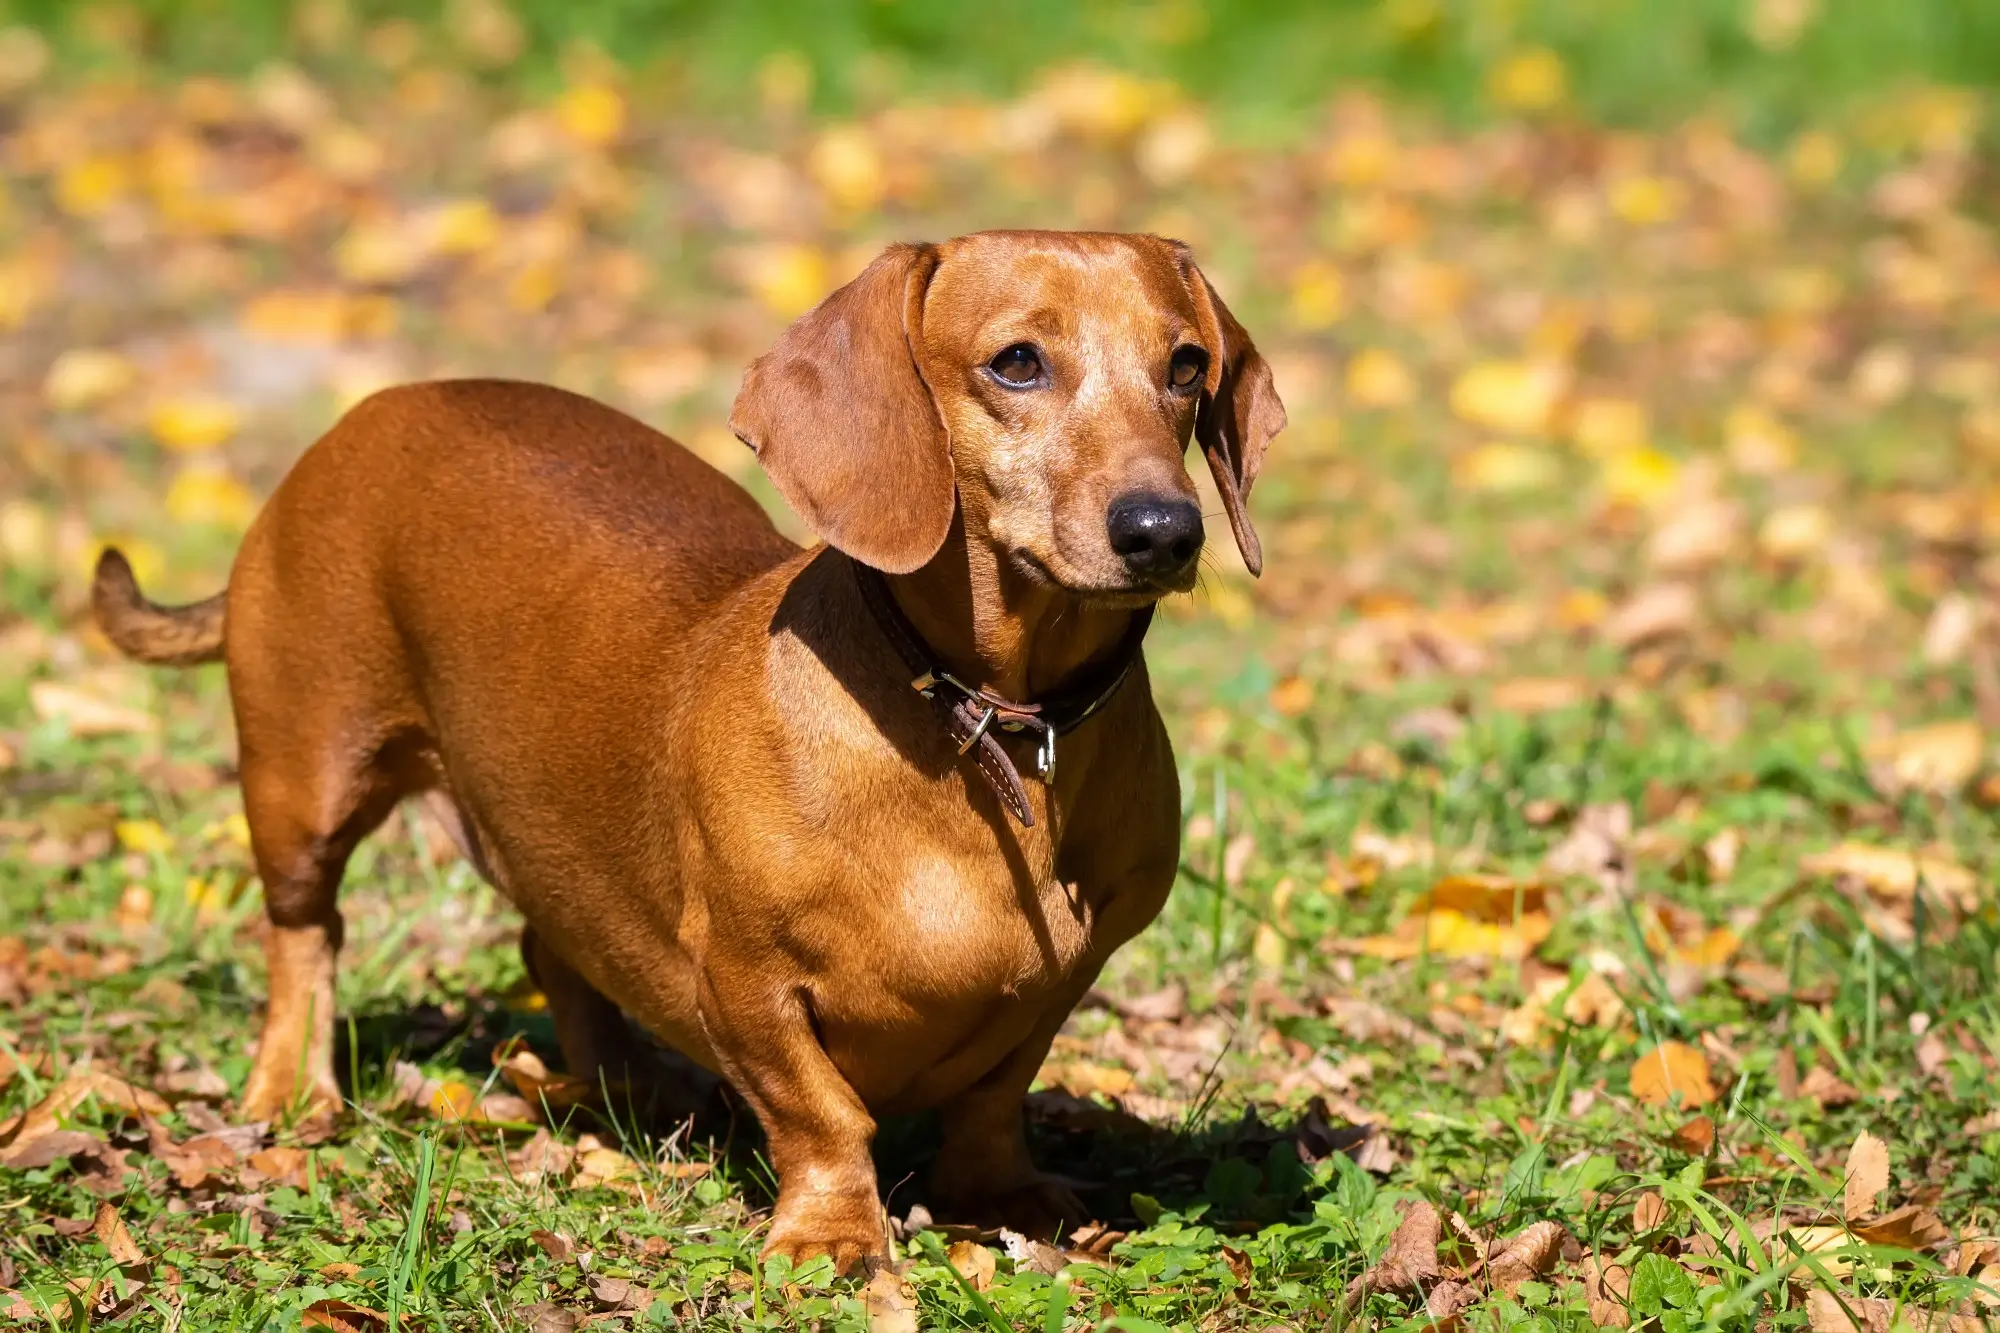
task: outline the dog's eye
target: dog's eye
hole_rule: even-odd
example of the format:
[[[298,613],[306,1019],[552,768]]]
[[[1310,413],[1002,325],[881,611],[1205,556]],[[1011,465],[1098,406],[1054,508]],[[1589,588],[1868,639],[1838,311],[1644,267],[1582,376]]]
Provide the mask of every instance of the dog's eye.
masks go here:
[[[1176,349],[1170,363],[1170,382],[1175,389],[1188,389],[1200,383],[1204,376],[1208,363],[1208,356],[1204,349],[1193,345],[1185,345]]]
[[[1036,383],[1042,376],[1042,362],[1035,348],[1024,343],[1006,347],[989,362],[989,370],[1000,381],[1012,387],[1027,387]]]

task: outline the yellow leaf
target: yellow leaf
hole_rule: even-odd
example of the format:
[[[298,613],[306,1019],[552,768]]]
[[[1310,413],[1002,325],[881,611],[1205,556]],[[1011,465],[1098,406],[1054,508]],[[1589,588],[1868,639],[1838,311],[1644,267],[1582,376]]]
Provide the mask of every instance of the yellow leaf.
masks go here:
[[[1602,476],[1607,498],[1613,502],[1648,507],[1655,506],[1675,493],[1679,477],[1679,464],[1672,458],[1655,449],[1643,446],[1622,451],[1603,459]]]
[[[1636,1099],[1650,1105],[1666,1105],[1678,1093],[1682,1108],[1695,1108],[1715,1101],[1717,1094],[1711,1081],[1707,1058],[1700,1049],[1678,1041],[1666,1041],[1647,1051],[1633,1065],[1630,1076],[1630,1090]]]
[[[545,309],[557,294],[560,286],[559,272],[553,263],[539,262],[524,267],[511,278],[506,287],[506,298],[510,307],[523,313],[534,313]]]
[[[1679,215],[1685,205],[1686,187],[1675,179],[1649,175],[1640,175],[1622,179],[1612,184],[1609,201],[1612,211],[1625,221],[1636,226],[1650,226],[1670,221]]]
[[[576,1158],[576,1172],[571,1182],[574,1187],[581,1189],[602,1185],[618,1185],[633,1182],[638,1174],[638,1165],[633,1159],[611,1148],[598,1146],[580,1150]]]
[[[1596,397],[1583,400],[1577,404],[1571,418],[1571,435],[1582,453],[1593,458],[1608,459],[1618,455],[1647,448],[1649,441],[1648,413],[1642,404],[1628,399]]]
[[[1864,1130],[1859,1133],[1852,1146],[1847,1160],[1844,1190],[1844,1216],[1852,1222],[1874,1213],[1876,1197],[1890,1186],[1890,1166],[1888,1146],[1884,1140]]]
[[[1283,935],[1269,922],[1259,922],[1253,939],[1252,958],[1265,973],[1276,973],[1282,971],[1287,957],[1287,943]]]
[[[1593,971],[1584,978],[1563,1002],[1562,1011],[1566,1020],[1577,1025],[1611,1029],[1621,1026],[1627,1011],[1625,1003],[1601,974]]]
[[[1456,483],[1468,490],[1491,493],[1515,493],[1546,488],[1559,480],[1560,469],[1554,457],[1546,450],[1519,443],[1497,442],[1480,446],[1455,461],[1453,470]]]
[[[1837,137],[1825,131],[1815,130],[1800,134],[1791,144],[1787,157],[1787,166],[1792,179],[1800,185],[1809,188],[1818,188],[1832,183],[1841,173],[1845,155]]]
[[[69,412],[84,410],[109,400],[128,390],[136,380],[136,373],[130,362],[117,352],[99,348],[72,348],[59,355],[45,377],[43,387],[45,397],[54,410]]]
[[[1523,881],[1500,875],[1456,874],[1440,878],[1417,902],[1412,911],[1451,910],[1472,918],[1495,923],[1509,923],[1526,914],[1547,912],[1548,890],[1546,885],[1535,881]]]
[[[624,99],[618,91],[602,83],[583,83],[565,91],[556,103],[555,113],[558,124],[571,136],[584,144],[600,147],[613,143],[624,131],[627,113]]]
[[[427,257],[421,236],[401,217],[367,219],[351,225],[333,248],[334,269],[348,282],[366,286],[386,286],[405,282],[415,275]]]
[[[1825,852],[1802,857],[1800,867],[1804,874],[1851,878],[1876,895],[1891,900],[1908,900],[1917,893],[1919,882],[1931,894],[1956,902],[1962,910],[1973,910],[1979,902],[1979,881],[1974,872],[1943,856],[1855,842],[1844,842]]]
[[[830,285],[830,267],[825,253],[815,246],[804,244],[782,244],[761,248],[751,256],[747,277],[751,291],[774,314],[787,319],[793,318],[812,308],[826,293]]]
[[[1544,111],[1558,106],[1565,100],[1568,90],[1567,69],[1559,55],[1545,47],[1527,47],[1510,54],[1497,63],[1489,73],[1487,83],[1489,94],[1496,104],[1507,110],[1529,112]]]
[[[156,405],[149,416],[149,427],[153,436],[166,448],[179,452],[197,452],[215,448],[229,441],[239,429],[240,417],[236,408],[225,400],[210,395],[168,399]]]
[[[1554,408],[1567,385],[1567,373],[1560,367],[1546,362],[1488,361],[1470,367],[1457,378],[1450,392],[1450,406],[1459,417],[1473,424],[1507,434],[1545,434]]]
[[[1870,757],[1887,764],[1894,787],[1947,795],[1960,791],[1977,774],[1984,761],[1987,747],[1983,729],[1977,721],[1966,717],[1908,729],[1870,747]]]
[[[1348,364],[1346,372],[1346,389],[1349,397],[1359,406],[1372,409],[1383,409],[1404,406],[1414,400],[1417,390],[1415,377],[1405,364],[1392,353],[1381,348],[1366,348],[1357,353]]]
[[[148,854],[171,852],[173,846],[172,838],[157,821],[148,819],[118,821],[113,829],[119,843],[126,851]]]
[[[246,529],[257,512],[258,502],[246,486],[221,468],[212,466],[187,467],[177,475],[167,491],[163,508],[176,523],[191,525],[209,525],[238,530]]]
[[[468,1084],[454,1080],[439,1082],[430,1094],[426,1108],[433,1117],[448,1122],[461,1122],[476,1118],[477,1094]]]
[[[837,208],[853,213],[870,211],[880,203],[886,187],[886,175],[880,152],[866,127],[854,124],[832,126],[823,133],[814,145],[807,159],[808,172]]]
[[[500,235],[500,221],[491,204],[483,198],[472,197],[452,201],[438,207],[428,218],[431,245],[436,253],[448,255],[476,254],[492,246]]]
[[[1769,476],[1788,471],[1798,463],[1799,448],[1796,436],[1768,413],[1755,405],[1745,404],[1732,409],[1725,420],[1724,433],[1726,448],[1731,463],[1739,472],[1754,476]]]
[[[1291,287],[1290,310],[1293,323],[1302,330],[1315,331],[1330,328],[1338,321],[1345,308],[1345,282],[1337,266],[1315,259],[1304,264],[1294,273]]]
[[[79,218],[95,217],[105,212],[130,191],[133,181],[129,164],[122,159],[103,154],[85,157],[64,168],[57,179],[55,193],[57,202],[64,212]]]
[[[1301,716],[1309,710],[1313,702],[1315,691],[1311,681],[1296,675],[1286,677],[1277,683],[1270,692],[1269,700],[1273,709],[1283,716],[1293,718]]]
[[[1429,952],[1451,957],[1494,957],[1516,961],[1527,956],[1550,934],[1551,920],[1545,912],[1526,912],[1515,922],[1503,924],[1478,919],[1450,909],[1433,910],[1419,919],[1422,929],[1421,938]]]

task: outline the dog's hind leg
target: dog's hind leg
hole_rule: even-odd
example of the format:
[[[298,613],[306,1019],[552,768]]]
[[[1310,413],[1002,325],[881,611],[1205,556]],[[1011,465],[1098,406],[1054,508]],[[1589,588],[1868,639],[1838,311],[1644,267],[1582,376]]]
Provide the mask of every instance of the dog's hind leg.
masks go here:
[[[530,927],[524,927],[521,942],[523,961],[532,980],[547,999],[567,1072],[601,1091],[616,1090],[646,1079],[652,1062],[643,1044],[637,1039],[619,1007],[601,994]]]
[[[245,812],[265,899],[270,997],[257,1056],[240,1105],[244,1119],[267,1120],[337,1111],[342,1101],[333,1063],[336,964],[344,930],[336,899],[345,865],[356,844],[389,814],[401,794],[401,784],[369,761],[356,768],[305,753],[301,736],[286,737],[300,748],[265,749],[274,738],[261,733],[254,743],[246,730],[242,766]]]

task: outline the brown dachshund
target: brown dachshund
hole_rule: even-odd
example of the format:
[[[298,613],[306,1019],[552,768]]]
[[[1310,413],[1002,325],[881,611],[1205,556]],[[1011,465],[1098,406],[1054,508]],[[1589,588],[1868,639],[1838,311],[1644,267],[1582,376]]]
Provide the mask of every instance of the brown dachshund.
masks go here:
[[[1060,1182],[1036,1173],[1024,1143],[1020,1104],[1058,1030],[1113,950],[1155,917],[1177,872],[1177,772],[1137,649],[1156,600],[1194,586],[1203,525],[1183,456],[1191,434],[1202,445],[1248,567],[1262,562],[1243,504],[1283,412],[1266,364],[1179,243],[1148,236],[998,231],[890,250],[792,327],[745,375],[731,425],[826,545],[803,551],[779,534],[748,493],[662,435],[604,405],[548,387],[486,380],[390,389],[357,406],[300,458],[249,531],[224,594],[184,609],[149,604],[114,551],[98,566],[95,613],[121,650],[151,663],[225,660],[238,729],[244,803],[269,919],[270,1004],[241,1109],[251,1119],[340,1104],[332,1061],[339,884],[351,851],[403,798],[421,794],[444,811],[467,858],[525,914],[525,961],[548,998],[568,1069],[592,1081],[637,1066],[624,1015],[731,1083],[759,1115],[781,1185],[767,1251],[854,1266],[888,1248],[870,1151],[877,1115],[941,1107],[944,1137],[932,1184],[942,1207],[1040,1230],[1086,1216]]]

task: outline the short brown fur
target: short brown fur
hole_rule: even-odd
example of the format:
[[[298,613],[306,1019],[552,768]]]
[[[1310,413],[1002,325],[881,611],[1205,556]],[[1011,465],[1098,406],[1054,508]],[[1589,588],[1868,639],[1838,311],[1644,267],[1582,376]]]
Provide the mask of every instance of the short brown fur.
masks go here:
[[[268,914],[272,1001],[241,1110],[250,1118],[339,1103],[332,1056],[339,884],[349,853],[402,799],[421,794],[448,820],[469,858],[528,918],[523,954],[550,1001],[571,1072],[615,1077],[634,1059],[617,1011],[730,1081],[761,1118],[781,1185],[767,1248],[800,1259],[825,1252],[845,1269],[887,1250],[869,1147],[878,1114],[941,1107],[945,1134],[932,1185],[944,1207],[1037,1230],[1085,1216],[1068,1189],[1035,1171],[1022,1137],[1020,1102],[1059,1027],[1113,950],[1157,914],[1178,866],[1179,804],[1173,759],[1141,665],[1103,711],[1066,738],[1052,784],[1028,783],[1036,824],[1021,828],[954,753],[859,597],[850,559],[887,569],[896,601],[951,671],[996,693],[1031,701],[1106,654],[1138,610],[1193,578],[1138,579],[1107,545],[1105,507],[1126,492],[1193,497],[1181,453],[1198,433],[1252,564],[1255,538],[1240,510],[1267,441],[1284,422],[1266,366],[1179,245],[1149,237],[989,232],[934,246],[897,247],[798,324],[748,373],[731,422],[830,545],[801,551],[733,481],[612,408],[555,389],[489,380],[390,389],[360,404],[302,456],[246,536],[225,597],[178,612],[147,604],[115,552],[99,566],[97,613],[118,646],[147,661],[226,659],[239,732],[245,807]],[[1025,394],[996,383],[985,366],[1009,342],[1041,346],[1049,383]],[[1210,354],[1200,384],[1169,388],[1167,358],[1183,343]]]

